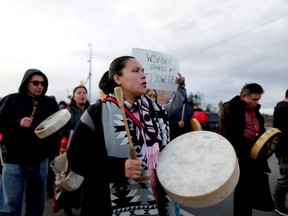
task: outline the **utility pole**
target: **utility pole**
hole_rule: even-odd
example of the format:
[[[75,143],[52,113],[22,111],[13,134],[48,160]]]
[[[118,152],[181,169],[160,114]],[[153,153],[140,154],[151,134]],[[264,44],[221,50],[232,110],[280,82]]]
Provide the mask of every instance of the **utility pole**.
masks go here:
[[[90,46],[90,53],[88,63],[89,61],[89,72],[87,80],[85,81],[85,85],[88,79],[89,81],[89,101],[91,104],[91,93],[92,95],[91,90],[91,85],[92,69],[92,44],[90,43],[87,45]]]

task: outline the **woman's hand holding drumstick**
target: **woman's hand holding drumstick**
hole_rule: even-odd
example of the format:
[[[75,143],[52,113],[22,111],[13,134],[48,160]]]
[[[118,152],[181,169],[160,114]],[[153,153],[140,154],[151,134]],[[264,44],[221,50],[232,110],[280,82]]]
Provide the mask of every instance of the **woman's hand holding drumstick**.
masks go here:
[[[136,180],[138,182],[143,179],[141,177],[142,167],[142,161],[140,159],[134,160],[136,159],[127,159],[125,163],[125,176],[128,178]]]

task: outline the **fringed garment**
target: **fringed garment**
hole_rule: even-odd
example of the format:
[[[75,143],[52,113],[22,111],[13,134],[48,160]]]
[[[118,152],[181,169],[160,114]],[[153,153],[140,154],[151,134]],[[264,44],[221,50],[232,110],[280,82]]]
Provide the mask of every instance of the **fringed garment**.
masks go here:
[[[134,149],[138,158],[142,159],[143,163],[143,170],[141,176],[146,176],[150,181],[140,183],[130,179],[123,185],[123,183],[110,183],[111,201],[112,205],[113,215],[117,216],[138,215],[170,215],[166,210],[170,200],[161,187],[156,176],[156,168],[160,151],[166,146],[169,141],[169,124],[165,110],[160,106],[143,96],[142,96],[131,106],[128,102],[124,100],[124,104],[126,111],[126,116],[129,127]],[[107,152],[110,157],[130,158],[129,151],[129,145],[122,114],[114,95],[110,95],[102,104],[102,118],[105,142]],[[160,209],[163,210],[158,211],[157,203],[161,203]],[[137,114],[134,116],[134,111]]]

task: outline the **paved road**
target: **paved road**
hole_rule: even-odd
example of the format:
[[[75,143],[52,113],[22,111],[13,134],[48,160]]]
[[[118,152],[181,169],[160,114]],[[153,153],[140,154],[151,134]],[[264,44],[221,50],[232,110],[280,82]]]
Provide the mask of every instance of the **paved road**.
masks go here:
[[[181,207],[181,215],[184,216],[232,216],[232,211],[233,211],[232,207],[233,201],[233,192],[231,195],[227,197],[224,201],[213,206],[207,208],[203,208],[195,209],[191,208]],[[269,164],[272,171],[270,175],[270,186],[272,192],[279,173],[277,165],[277,161],[274,154],[270,157],[269,162]],[[63,211],[61,211],[57,213],[52,213],[51,209],[52,203],[52,199],[47,198],[46,206],[44,216],[64,216]],[[253,213],[253,216],[277,216],[278,214],[274,212],[268,212],[256,211],[256,209]],[[79,216],[80,212],[79,211],[75,211],[75,216]],[[97,215],[99,214],[94,214]]]
[[[45,210],[43,216],[65,216],[65,213],[64,215],[63,210],[60,211],[56,213],[52,213],[52,200],[53,202],[52,198],[47,198],[46,203]],[[75,216],[80,216],[80,209],[79,211],[75,210],[73,211]],[[91,216],[93,216],[92,214]]]
[[[207,208],[203,208],[195,209],[191,208],[181,207],[181,215],[184,216],[232,216],[232,211],[233,211],[232,207],[233,201],[233,194],[229,195],[224,201],[213,206]],[[269,164],[272,171],[270,175],[270,186],[272,192],[278,175],[279,173],[277,165],[277,161],[274,155],[274,154],[270,157],[269,162]],[[47,198],[46,206],[44,216],[64,216],[63,212],[61,211],[57,213],[52,213],[51,209],[52,203],[52,199]],[[268,212],[256,211],[256,209],[253,213],[253,216],[277,216],[278,214],[274,212]],[[75,216],[76,216],[80,215],[79,211],[75,211]]]
[[[182,207],[180,212],[182,216],[232,216],[233,214],[233,193],[223,201],[222,202],[210,207],[206,208],[201,208],[197,209]],[[274,187],[279,173],[277,164],[277,160],[274,154],[270,157],[269,161],[269,165],[271,169],[272,173],[270,175],[269,180],[271,192],[273,192]],[[274,212],[265,212],[254,210],[253,215],[254,216],[278,216],[278,214]]]

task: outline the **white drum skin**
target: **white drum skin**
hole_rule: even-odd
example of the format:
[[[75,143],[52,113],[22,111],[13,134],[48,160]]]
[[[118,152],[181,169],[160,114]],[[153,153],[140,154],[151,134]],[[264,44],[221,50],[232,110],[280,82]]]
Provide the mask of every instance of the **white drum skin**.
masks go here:
[[[58,111],[47,118],[38,125],[34,132],[40,139],[42,139],[54,133],[60,129],[69,121],[71,117],[71,113],[66,109],[61,109],[63,110]]]
[[[239,179],[239,167],[237,157],[233,147],[227,139],[217,133],[208,131],[193,131],[182,135],[172,140],[162,151],[160,155],[157,167],[157,174],[161,184],[171,199],[184,206],[196,208],[201,208],[210,206],[216,204],[229,196],[234,189]]]

